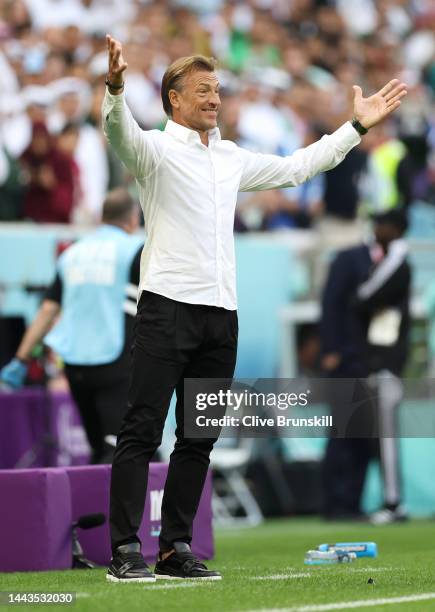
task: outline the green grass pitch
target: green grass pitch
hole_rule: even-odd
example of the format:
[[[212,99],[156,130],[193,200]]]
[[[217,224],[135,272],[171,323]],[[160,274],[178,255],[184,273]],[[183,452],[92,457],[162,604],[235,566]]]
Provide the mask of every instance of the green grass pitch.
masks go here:
[[[216,558],[208,565],[222,571],[223,580],[219,582],[160,581],[150,585],[105,583],[105,570],[1,574],[1,591],[73,591],[77,593],[76,603],[72,606],[73,611],[141,611],[226,612],[281,609],[305,612],[357,609],[421,612],[435,609],[435,521],[413,521],[404,524],[374,527],[367,524],[325,523],[315,519],[288,519],[267,522],[259,527],[216,532]],[[378,559],[359,559],[349,565],[306,567],[303,562],[305,551],[323,542],[346,541],[377,541],[379,549]],[[51,609],[67,609],[71,607],[51,605]],[[429,598],[415,600],[423,593]],[[374,579],[374,584],[367,584],[370,577]],[[395,599],[409,597],[405,602]],[[353,602],[352,606],[343,606],[347,602]]]

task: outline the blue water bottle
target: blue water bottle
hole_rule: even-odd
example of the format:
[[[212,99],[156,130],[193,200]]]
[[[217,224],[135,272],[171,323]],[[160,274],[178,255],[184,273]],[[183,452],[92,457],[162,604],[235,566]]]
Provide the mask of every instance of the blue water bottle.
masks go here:
[[[369,557],[374,558],[378,556],[378,551],[376,542],[340,542],[333,544],[322,544],[318,546],[318,550],[324,552],[338,550],[355,553],[358,558],[363,557]]]

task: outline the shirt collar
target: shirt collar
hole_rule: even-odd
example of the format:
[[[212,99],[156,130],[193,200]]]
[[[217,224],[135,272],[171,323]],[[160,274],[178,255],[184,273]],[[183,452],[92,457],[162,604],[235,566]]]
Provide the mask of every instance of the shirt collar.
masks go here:
[[[184,126],[169,119],[165,127],[164,131],[178,139],[186,143],[189,142],[201,142],[199,134],[196,131]],[[220,130],[216,127],[208,131],[209,138],[209,142],[221,140]]]

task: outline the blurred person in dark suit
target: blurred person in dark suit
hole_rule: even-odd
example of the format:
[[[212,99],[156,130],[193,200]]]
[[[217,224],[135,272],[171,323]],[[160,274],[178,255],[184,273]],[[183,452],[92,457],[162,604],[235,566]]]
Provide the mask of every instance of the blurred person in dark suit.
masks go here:
[[[374,522],[387,522],[404,518],[406,513],[400,505],[401,499],[395,431],[395,413],[402,396],[400,376],[405,364],[408,352],[410,269],[407,259],[408,248],[403,238],[407,226],[406,217],[399,210],[392,210],[375,217],[374,241],[339,252],[331,265],[322,300],[321,340],[323,357],[322,366],[329,377],[336,379],[355,379],[355,391],[352,399],[343,399],[343,394],[335,390],[330,401],[334,421],[339,421],[348,411],[348,419],[355,419],[351,437],[331,438],[328,443],[324,464],[325,504],[324,511],[326,518],[357,517],[361,514],[361,497],[368,464],[375,453],[376,446],[371,437],[374,415],[380,438],[380,455],[385,487],[385,508],[372,518]],[[374,378],[374,394],[371,386],[358,382],[369,377]],[[353,409],[358,402],[363,409],[357,416]],[[337,381],[337,390],[343,383]]]

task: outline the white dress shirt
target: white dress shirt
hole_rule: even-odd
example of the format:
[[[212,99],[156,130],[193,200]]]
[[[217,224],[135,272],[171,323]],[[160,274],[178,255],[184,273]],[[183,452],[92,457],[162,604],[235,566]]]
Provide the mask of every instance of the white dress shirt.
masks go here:
[[[112,96],[107,90],[102,107],[104,131],[113,148],[137,181],[140,201],[144,215],[147,238],[141,261],[140,290],[147,290],[181,302],[216,306],[231,310],[237,309],[236,288],[236,273],[233,232],[234,215],[238,191],[254,191],[299,185],[319,172],[334,168],[361,139],[357,132],[348,121],[332,134],[323,137],[317,142],[286,157],[249,152],[230,141],[221,139],[218,127],[209,131],[209,146],[203,145],[197,132],[169,120],[164,131],[155,130],[143,131],[134,120],[122,94]]]

